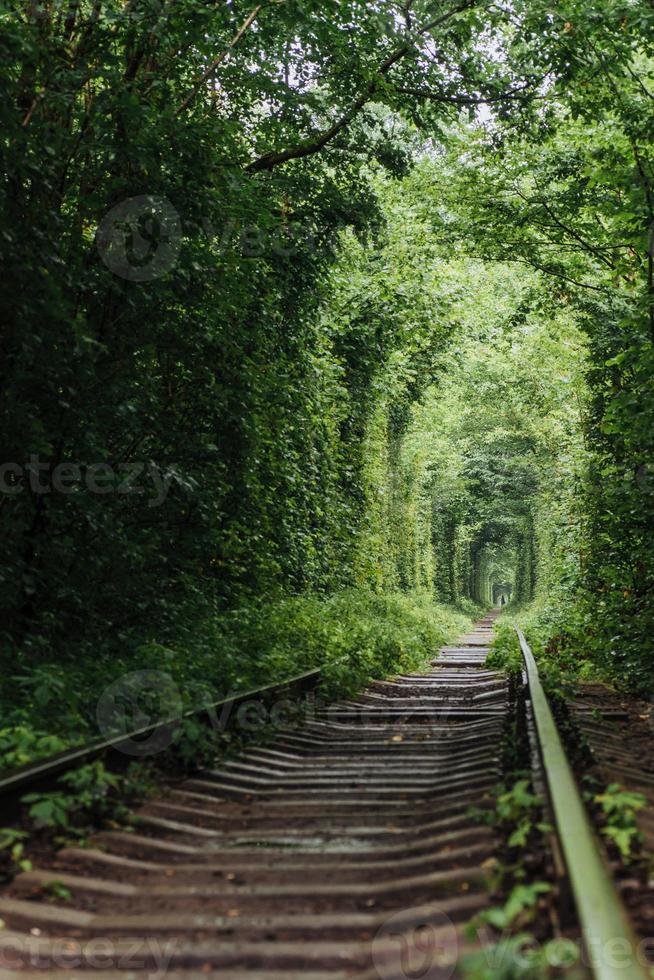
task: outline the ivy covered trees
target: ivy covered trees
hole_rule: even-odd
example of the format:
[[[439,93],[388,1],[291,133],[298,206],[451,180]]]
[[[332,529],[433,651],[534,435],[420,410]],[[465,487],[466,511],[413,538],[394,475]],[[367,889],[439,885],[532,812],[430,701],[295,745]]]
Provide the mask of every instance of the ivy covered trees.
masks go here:
[[[386,190],[386,236],[368,251],[357,254],[356,273],[341,277],[350,317],[359,317],[359,305],[369,311],[371,295],[384,295],[386,321],[398,317],[410,327],[399,352],[377,369],[376,404],[370,400],[361,477],[365,517],[358,540],[356,562],[360,583],[380,589],[429,590],[440,602],[494,604],[499,584],[511,583],[513,599],[523,605],[539,596],[554,598],[564,579],[568,589],[578,574],[583,532],[576,502],[586,469],[582,427],[586,409],[587,341],[580,327],[580,316],[566,299],[556,298],[542,275],[500,264],[453,258],[439,238],[432,216],[429,188],[442,167],[426,161],[399,188]],[[369,278],[382,268],[384,285]],[[340,260],[351,267],[351,252]]]
[[[496,120],[491,127],[468,129],[454,148],[446,179],[434,182],[434,197],[450,201],[450,235],[477,255],[506,259],[545,272],[553,293],[577,311],[589,342],[588,384],[590,397],[583,418],[587,475],[577,488],[578,503],[587,524],[576,591],[568,589],[555,629],[563,632],[561,642],[586,651],[593,661],[624,683],[651,690],[654,570],[651,542],[654,520],[652,482],[654,273],[652,234],[654,226],[654,60],[653,39],[654,13],[650,4],[611,2],[606,4],[566,3],[553,12],[534,4],[524,14],[540,37],[539,50],[552,69],[542,93],[543,106],[531,121]]]
[[[3,449],[0,492],[2,649],[7,664],[19,656],[28,673],[95,654],[102,663],[139,664],[144,642],[190,651],[197,633],[230,650],[223,622],[302,597],[314,612],[326,597],[358,593],[347,608],[368,609],[370,595],[421,594],[446,603],[489,603],[509,580],[516,600],[550,602],[549,627],[635,683],[647,683],[654,566],[651,552],[654,296],[651,230],[654,219],[652,6],[644,0],[489,3],[485,0],[271,0],[202,5],[193,0],[15,0],[0,15],[3,288],[0,292]],[[215,667],[232,685],[246,676],[218,652]]]
[[[0,592],[6,641],[47,651],[91,636],[173,629],[180,617],[284,590],[333,590],[348,581],[348,548],[359,518],[357,497],[348,493],[348,452],[361,435],[359,415],[368,396],[366,362],[389,351],[385,324],[376,338],[352,323],[351,336],[326,334],[316,314],[341,227],[362,235],[379,216],[366,167],[376,162],[396,174],[406,170],[418,140],[417,131],[516,84],[513,67],[489,64],[477,42],[479,31],[500,32],[502,19],[475,0],[441,3],[296,2],[200,4],[192,0],[40,0],[10,3],[1,17],[2,227],[5,284],[1,300],[5,488],[0,515],[6,556]],[[166,494],[146,492],[156,479]]]

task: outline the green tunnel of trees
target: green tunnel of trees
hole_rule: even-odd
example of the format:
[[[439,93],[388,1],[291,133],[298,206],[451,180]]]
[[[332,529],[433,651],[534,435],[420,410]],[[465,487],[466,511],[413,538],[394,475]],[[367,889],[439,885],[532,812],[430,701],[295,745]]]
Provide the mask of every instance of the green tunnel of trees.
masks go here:
[[[93,730],[96,692],[121,673],[154,665],[172,675],[190,700],[348,655],[346,674],[359,682],[419,653],[510,589],[514,608],[529,608],[541,637],[639,690],[652,689],[654,280],[651,235],[654,219],[654,10],[647,0],[462,2],[359,0],[268,0],[256,5],[168,0],[37,0],[8,3],[0,18],[3,288],[0,293],[3,459],[0,473],[2,700],[14,723],[58,733]]]

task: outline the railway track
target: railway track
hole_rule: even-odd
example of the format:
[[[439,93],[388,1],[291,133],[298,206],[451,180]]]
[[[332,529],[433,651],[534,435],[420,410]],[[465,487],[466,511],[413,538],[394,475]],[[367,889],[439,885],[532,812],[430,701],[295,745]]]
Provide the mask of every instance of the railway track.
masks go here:
[[[269,745],[251,747],[238,756],[175,786],[137,811],[130,829],[100,832],[84,847],[68,847],[16,878],[0,898],[0,976],[119,980],[192,980],[196,978],[300,980],[406,980],[407,976],[443,980],[453,976],[460,956],[490,939],[481,935],[472,943],[466,936],[464,924],[490,904],[489,875],[502,842],[495,831],[470,817],[470,806],[492,806],[491,790],[502,780],[502,739],[513,705],[506,675],[484,668],[494,617],[490,614],[454,646],[443,648],[426,673],[375,682],[358,698],[319,708],[302,726],[283,728]],[[645,975],[635,969],[619,974],[626,980]],[[534,731],[542,736],[537,713]]]

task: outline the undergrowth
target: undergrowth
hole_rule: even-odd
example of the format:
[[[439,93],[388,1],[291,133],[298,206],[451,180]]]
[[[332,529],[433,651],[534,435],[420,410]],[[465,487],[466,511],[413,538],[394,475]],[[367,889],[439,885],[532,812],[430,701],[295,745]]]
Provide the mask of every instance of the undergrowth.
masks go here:
[[[244,610],[197,629],[204,644],[204,679],[197,672],[197,650],[143,647],[129,666],[133,669],[165,671],[180,694],[179,706],[189,708],[230,693],[289,678],[319,665],[324,676],[317,694],[321,700],[355,693],[372,678],[423,668],[440,646],[468,628],[470,620],[462,613],[434,604],[428,596],[380,595],[352,591],[329,599],[295,598],[264,608]],[[0,867],[6,876],[29,868],[32,846],[60,846],[72,841],[80,845],[94,828],[122,826],[135,829],[129,809],[161,787],[161,781],[189,773],[238,751],[248,741],[266,742],[289,717],[288,708],[282,718],[230,729],[210,725],[198,716],[187,717],[173,727],[170,743],[152,758],[133,763],[120,773],[109,771],[100,759],[60,776],[54,789],[24,795],[21,826],[0,829]],[[95,716],[84,704],[94,705],[102,691],[89,689],[99,673],[80,674],[77,686],[63,690],[56,680],[48,687],[51,670],[35,671],[32,685],[22,685],[34,695],[13,708],[20,725],[0,731],[0,744],[5,765],[19,766],[97,734],[93,729]],[[220,662],[225,664],[227,645],[232,655],[233,672],[210,688],[212,658],[220,651]],[[138,720],[144,725],[161,719],[147,714],[158,709],[147,697]],[[37,718],[60,731],[55,735],[30,727]],[[75,718],[81,719],[81,730],[69,730]],[[164,687],[164,709],[170,702],[170,691]],[[54,709],[57,699],[63,702],[61,714]],[[122,694],[131,695],[128,685]]]
[[[573,696],[577,688],[578,682],[588,678],[592,672],[584,660],[575,659],[572,655],[561,656],[560,650],[550,643],[544,642],[531,621],[526,623],[521,618],[504,616],[495,626],[495,638],[491,645],[491,650],[486,661],[487,666],[514,674],[521,673],[524,665],[518,637],[515,628],[516,624],[521,627],[537,663],[540,678],[544,688],[550,697],[557,700],[564,700]]]
[[[0,705],[5,726],[0,731],[0,770],[9,770],[83,742],[88,742],[111,733],[98,728],[98,703],[105,690],[118,683],[115,697],[127,699],[126,709],[134,722],[122,726],[127,730],[161,720],[170,704],[189,710],[250,689],[279,682],[318,667],[324,671],[320,695],[329,698],[352,695],[372,679],[387,676],[395,671],[420,669],[441,646],[469,627],[470,619],[462,612],[435,604],[429,594],[377,594],[362,590],[349,590],[327,598],[310,596],[285,598],[277,602],[239,609],[198,623],[181,634],[177,643],[164,646],[153,639],[117,656],[115,651],[69,662],[43,662],[24,669],[18,676],[5,672],[0,688]],[[153,672],[153,691],[130,692],[129,680],[134,671]]]
[[[563,680],[568,679],[573,683],[585,681],[601,681],[612,684],[619,680],[612,668],[610,655],[606,650],[601,657],[592,642],[593,627],[579,605],[574,606],[569,602],[556,603],[542,600],[538,600],[528,606],[514,609],[500,620],[499,631],[512,630],[516,626],[521,628],[539,665],[539,670],[545,674],[558,672]]]

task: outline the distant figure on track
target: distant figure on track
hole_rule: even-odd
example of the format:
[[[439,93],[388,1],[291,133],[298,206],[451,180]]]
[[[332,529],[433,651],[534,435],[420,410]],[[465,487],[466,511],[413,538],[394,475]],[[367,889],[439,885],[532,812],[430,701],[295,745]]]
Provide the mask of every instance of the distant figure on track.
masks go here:
[[[501,606],[504,606],[506,603],[505,597],[502,593],[500,600]]]

